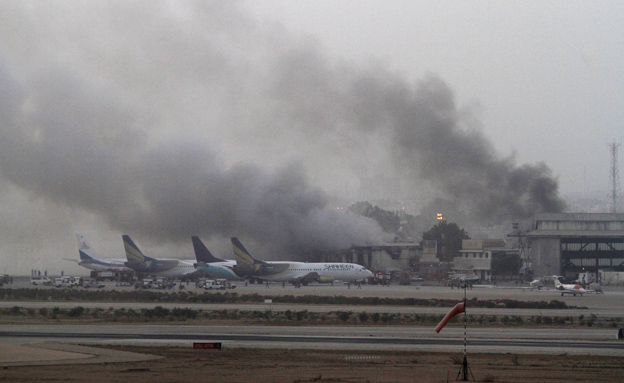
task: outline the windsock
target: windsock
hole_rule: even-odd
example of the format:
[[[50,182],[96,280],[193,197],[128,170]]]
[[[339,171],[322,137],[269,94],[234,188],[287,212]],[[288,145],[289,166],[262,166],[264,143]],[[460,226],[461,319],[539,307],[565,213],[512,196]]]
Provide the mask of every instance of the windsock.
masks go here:
[[[435,328],[436,333],[439,333],[442,329],[452,318],[461,313],[465,312],[465,302],[460,302],[453,307]]]

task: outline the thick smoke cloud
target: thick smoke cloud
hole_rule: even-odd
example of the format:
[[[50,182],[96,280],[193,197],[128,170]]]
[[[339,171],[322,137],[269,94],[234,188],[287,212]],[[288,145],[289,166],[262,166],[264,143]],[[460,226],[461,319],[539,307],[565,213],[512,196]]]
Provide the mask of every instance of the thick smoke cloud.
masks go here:
[[[186,135],[149,148],[145,145],[146,137],[132,128],[132,116],[112,100],[94,99],[89,88],[69,77],[53,81],[41,81],[33,102],[34,110],[27,114],[20,112],[27,99],[14,83],[6,98],[13,106],[2,111],[4,138],[0,155],[3,176],[16,185],[57,202],[97,213],[113,228],[166,241],[188,240],[189,234],[199,232],[205,235],[240,235],[279,244],[285,250],[333,250],[372,240],[381,240],[380,231],[374,222],[351,214],[340,214],[325,210],[329,198],[323,191],[308,184],[303,166],[299,163],[292,162],[271,173],[254,164],[243,164],[228,168],[205,146]]]
[[[490,223],[496,223],[527,218],[538,212],[561,212],[565,205],[558,194],[557,181],[545,164],[517,165],[512,157],[502,158],[497,154],[488,140],[471,125],[474,121],[468,112],[457,109],[452,92],[440,78],[431,75],[413,84],[379,70],[367,72],[344,68],[336,70],[324,64],[317,51],[302,50],[284,55],[277,71],[274,93],[283,97],[282,102],[297,100],[289,118],[295,121],[306,121],[315,128],[315,133],[337,134],[345,126],[360,135],[376,133],[388,139],[385,149],[401,177],[410,178],[415,182],[430,181],[441,195],[456,201],[475,218]],[[280,92],[284,84],[290,84],[296,92]]]
[[[382,172],[434,186],[439,194],[455,200],[482,219],[501,220],[527,216],[540,211],[560,211],[564,206],[557,193],[557,183],[545,164],[517,166],[512,158],[500,158],[479,131],[469,127],[465,112],[456,107],[451,89],[434,75],[413,83],[380,67],[330,61],[313,40],[295,40],[278,26],[256,24],[233,2],[150,2],[72,2],[63,7],[5,2],[0,23],[0,172],[3,181],[34,197],[72,211],[93,213],[115,231],[146,237],[162,243],[187,241],[190,235],[227,237],[234,234],[290,252],[333,249],[382,240],[379,227],[370,220],[330,210],[328,187],[339,191],[342,177],[355,179]]]
[[[378,70],[367,72],[346,69],[336,70],[322,64],[322,60],[315,51],[300,51],[285,56],[278,70],[281,75],[274,92],[284,97],[283,101],[300,99],[299,108],[294,108],[290,117],[294,120],[306,120],[319,131],[328,131],[335,135],[345,126],[361,135],[375,133],[387,138],[388,142],[381,141],[402,178],[411,178],[415,182],[430,181],[442,196],[457,201],[477,219],[491,223],[499,223],[519,218],[526,219],[538,212],[560,212],[566,206],[558,194],[557,182],[545,164],[517,166],[513,157],[502,158],[496,153],[491,144],[479,131],[471,126],[474,121],[470,114],[457,108],[452,92],[442,80],[432,75],[412,84]],[[302,90],[295,94],[280,91],[284,84],[291,84],[291,89]]]
[[[413,103],[394,115],[395,136],[393,140],[399,156],[408,159],[413,164],[418,164],[421,176],[430,180],[454,200],[459,201],[468,211],[481,220],[499,223],[519,218],[526,219],[538,212],[561,212],[565,205],[558,195],[557,182],[553,177],[549,168],[544,164],[517,166],[512,157],[500,159],[489,142],[480,133],[463,125],[461,112],[457,110],[450,90],[438,78],[428,78],[417,85]]]

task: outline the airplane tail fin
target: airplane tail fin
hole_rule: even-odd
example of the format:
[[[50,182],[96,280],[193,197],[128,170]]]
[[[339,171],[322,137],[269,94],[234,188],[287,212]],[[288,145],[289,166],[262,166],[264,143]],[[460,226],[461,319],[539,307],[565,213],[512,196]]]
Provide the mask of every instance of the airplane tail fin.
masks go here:
[[[147,261],[152,260],[152,258],[145,256],[139,249],[128,235],[122,235],[126,255],[128,262],[136,262],[143,263]]]
[[[557,276],[553,275],[554,284],[556,288],[558,288],[562,285],[561,282]]]
[[[96,256],[95,251],[91,248],[86,240],[83,235],[79,234],[76,234],[77,242],[78,242],[79,254],[81,261],[87,261],[92,260],[97,257]]]
[[[232,243],[235,256],[237,263],[251,265],[264,263],[264,262],[254,259],[240,241],[237,237],[231,237],[231,241]]]
[[[213,255],[199,238],[198,236],[192,236],[192,241],[194,248],[196,259],[199,263],[204,263],[223,262],[224,260],[214,257]]]

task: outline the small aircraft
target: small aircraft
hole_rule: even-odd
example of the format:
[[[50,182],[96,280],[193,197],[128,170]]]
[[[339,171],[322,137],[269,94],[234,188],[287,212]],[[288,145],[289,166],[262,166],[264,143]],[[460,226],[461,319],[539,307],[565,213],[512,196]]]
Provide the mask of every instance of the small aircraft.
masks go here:
[[[467,282],[467,283],[480,281],[481,277],[473,273],[471,274],[454,274],[449,276],[449,278],[453,280],[457,280],[461,282]]]
[[[529,285],[531,290],[535,289],[540,290],[544,287],[544,282],[540,279],[533,279],[535,280],[531,281]]]
[[[577,294],[582,295],[586,293],[595,292],[592,290],[587,290],[579,284],[562,284],[560,278],[563,277],[554,275],[552,277],[554,281],[555,288],[561,292],[561,297],[565,294],[571,294],[575,297]]]
[[[334,280],[339,280],[351,282],[361,281],[374,275],[362,265],[347,263],[311,263],[288,261],[265,261],[254,259],[236,236],[231,238],[237,264],[234,270],[238,275],[256,278],[268,281],[288,282],[306,284],[313,281],[320,283],[333,283]]]
[[[102,259],[88,243],[82,234],[76,234],[78,244],[80,261],[65,258],[65,260],[76,262],[81,266],[91,270],[98,271],[118,270],[131,271],[133,270],[125,266],[125,259]]]
[[[179,278],[196,272],[194,265],[194,261],[189,261],[173,259],[157,259],[145,256],[139,249],[128,235],[122,235],[127,259],[125,266],[130,268],[136,272],[139,273],[165,277]]]

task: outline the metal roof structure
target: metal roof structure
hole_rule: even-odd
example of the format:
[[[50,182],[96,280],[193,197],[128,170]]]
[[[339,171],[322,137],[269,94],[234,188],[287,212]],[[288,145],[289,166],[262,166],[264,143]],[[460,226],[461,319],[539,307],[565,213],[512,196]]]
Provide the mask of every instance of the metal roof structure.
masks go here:
[[[533,229],[519,234],[529,241],[530,255],[529,259],[532,263],[536,275],[561,274],[572,276],[581,272],[597,272],[601,270],[611,270],[624,271],[624,213],[565,213],[561,214],[537,214],[534,219]]]
[[[568,237],[602,237],[606,238],[615,237],[624,237],[624,230],[613,231],[601,230],[534,230],[526,233],[525,232],[525,236],[530,237],[561,237],[559,238]]]

